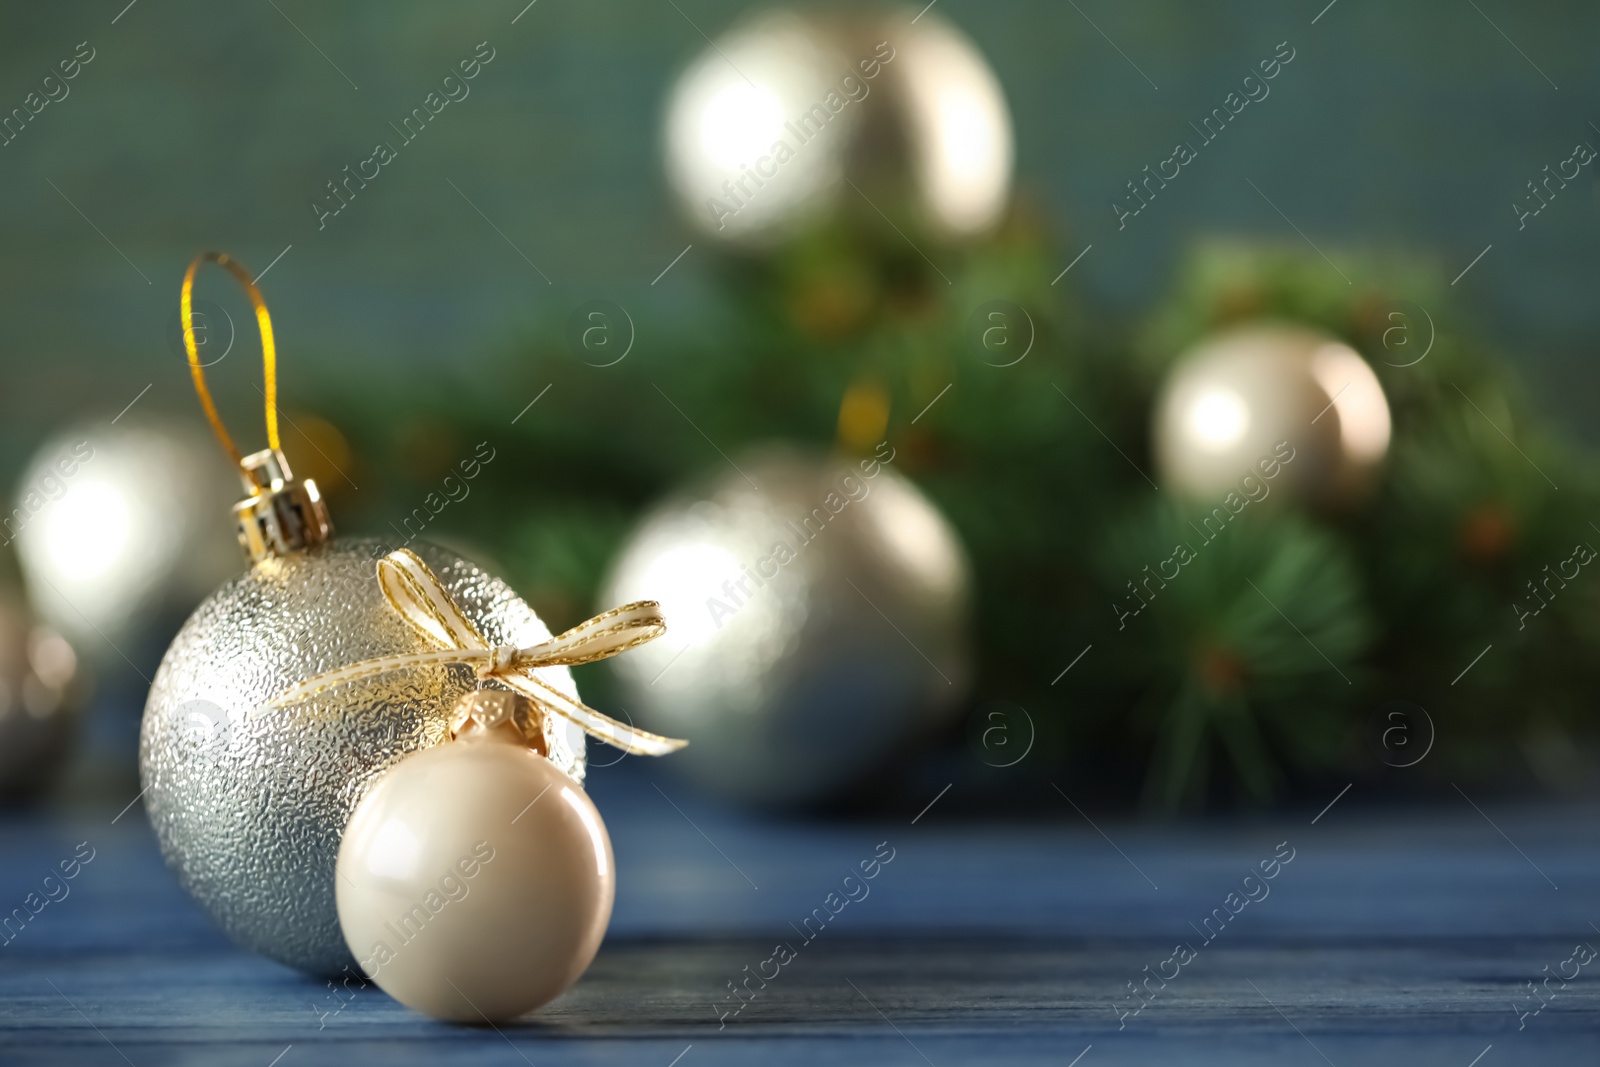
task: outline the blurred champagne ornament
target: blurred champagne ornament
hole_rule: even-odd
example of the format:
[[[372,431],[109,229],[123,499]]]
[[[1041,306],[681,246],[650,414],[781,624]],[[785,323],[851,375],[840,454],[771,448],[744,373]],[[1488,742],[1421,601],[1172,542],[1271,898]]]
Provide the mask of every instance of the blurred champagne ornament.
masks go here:
[[[122,651],[141,660],[143,638],[154,631],[162,641],[216,584],[241,569],[225,510],[235,494],[225,466],[215,461],[201,435],[160,423],[114,425],[85,425],[60,435],[40,449],[26,471],[5,526],[17,542],[23,576],[40,616],[100,663],[121,663]],[[149,663],[160,648],[149,649]]]
[[[1338,506],[1358,501],[1372,485],[1387,452],[1391,430],[1388,403],[1376,374],[1353,348],[1329,336],[1295,325],[1261,323],[1234,329],[1205,340],[1177,359],[1155,403],[1154,444],[1160,482],[1183,495],[1218,504],[1248,476],[1261,480],[1263,462],[1276,463],[1291,455],[1272,483],[1302,502]]]
[[[886,443],[868,460],[820,459],[785,449],[768,449],[736,458],[737,469],[665,501],[645,517],[625,545],[604,588],[607,601],[647,597],[661,603],[670,636],[616,665],[640,724],[693,742],[675,765],[698,785],[735,800],[783,807],[821,802],[858,785],[911,742],[947,723],[968,682],[967,620],[969,577],[965,554],[951,526],[923,495],[889,467],[895,453]]]
[[[1005,208],[1011,181],[1013,146],[1009,112],[999,82],[975,45],[936,14],[908,8],[875,13],[804,14],[783,9],[762,13],[730,29],[693,61],[672,89],[665,122],[666,170],[689,218],[710,235],[749,246],[769,243],[828,216],[843,204],[872,208],[860,200],[911,205],[928,231],[945,238],[965,238],[992,228]]]
[[[275,348],[266,308],[248,273],[226,256],[210,252],[191,263],[182,290],[183,321],[188,321],[194,273],[204,261],[220,263],[249,292],[262,331],[268,449],[241,457],[216,414],[191,338],[185,337],[194,384],[218,439],[241,473],[248,497],[233,507],[238,536],[252,564],[246,573],[222,586],[199,606],[169,647],[149,693],[141,732],[140,765],[146,807],[164,855],[182,883],[238,943],[307,972],[332,973],[353,962],[339,929],[333,877],[341,832],[368,784],[405,756],[445,739],[451,702],[476,684],[470,669],[442,664],[384,676],[370,684],[317,695],[268,717],[251,714],[294,683],[353,661],[432,650],[430,641],[394,612],[375,578],[376,562],[390,547],[370,540],[336,540],[316,483],[293,478],[279,447],[276,420]],[[504,583],[445,550],[419,543],[413,546],[487,643],[514,646],[535,645],[551,637],[543,622]],[[577,781],[583,776],[584,733],[567,719],[555,719],[546,738],[552,764]],[[542,681],[575,700],[576,690],[566,666],[541,669]],[[166,477],[159,469],[141,472],[136,485]]]
[[[48,787],[71,752],[84,687],[80,679],[76,654],[66,639],[48,627],[35,624],[16,589],[6,588],[0,601],[0,798],[17,799],[34,796]]]

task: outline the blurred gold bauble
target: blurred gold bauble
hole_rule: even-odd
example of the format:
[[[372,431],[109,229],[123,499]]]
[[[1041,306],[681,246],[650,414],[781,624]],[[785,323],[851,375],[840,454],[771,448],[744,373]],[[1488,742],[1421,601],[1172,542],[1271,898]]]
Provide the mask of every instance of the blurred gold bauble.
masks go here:
[[[1301,502],[1336,506],[1358,501],[1371,486],[1387,452],[1391,429],[1388,404],[1378,378],[1361,356],[1343,342],[1304,327],[1260,322],[1212,336],[1177,359],[1154,405],[1154,444],[1159,480],[1165,488],[1208,502],[1218,502],[1231,491],[1240,492],[1242,478],[1263,479],[1263,460],[1270,466],[1284,459],[1286,442],[1293,455],[1266,483],[1270,492],[1282,492]]]
[[[33,624],[16,590],[6,590],[0,606],[0,798],[15,799],[30,797],[47,788],[71,751],[84,686],[80,680],[77,659],[71,644],[53,630]]]
[[[934,13],[907,8],[875,13],[805,14],[780,9],[755,16],[727,31],[692,62],[672,89],[664,125],[668,179],[692,221],[710,235],[751,247],[771,242],[833,214],[843,203],[875,217],[875,203],[893,216],[900,204],[910,204],[922,226],[939,237],[964,238],[990,229],[1004,211],[1010,187],[1013,149],[1010,117],[1001,87],[989,65],[967,38]]]
[[[944,723],[963,695],[968,677],[967,614],[970,578],[964,553],[951,526],[923,495],[890,468],[894,450],[882,446],[870,460],[824,459],[773,448],[736,457],[738,469],[665,501],[642,520],[618,557],[601,598],[608,603],[646,598],[659,601],[668,624],[668,636],[613,662],[639,726],[691,740],[672,762],[696,785],[740,802],[793,806],[825,800],[858,785],[896,753]]]
[[[341,933],[335,899],[335,867],[342,831],[369,784],[406,756],[446,739],[450,710],[457,697],[478,684],[464,665],[392,672],[252,719],[251,713],[291,686],[334,668],[364,660],[431,648],[385,599],[375,574],[376,561],[389,546],[363,539],[340,539],[259,562],[201,603],[167,651],[150,691],[142,727],[140,761],[146,807],[166,859],[184,886],[237,942],[270,958],[315,973],[333,973],[354,962]],[[527,647],[552,636],[540,620],[504,583],[444,549],[418,542],[411,545],[491,643]],[[585,737],[579,728],[553,716],[547,734],[550,762],[581,781]],[[577,696],[567,667],[541,670],[549,684]]]
[[[305,412],[296,412],[285,417],[292,430],[286,454],[293,457],[294,468],[302,478],[316,481],[330,502],[337,503],[344,494],[357,488],[354,478],[360,473],[357,458],[343,432],[332,422],[318,415]]]
[[[203,435],[157,423],[125,423],[119,426],[86,425],[61,434],[38,450],[16,490],[7,528],[15,537],[24,581],[40,616],[99,661],[122,663],[115,646],[135,647],[152,627],[173,626],[221,581],[243,569],[227,511],[238,495],[238,483]]]

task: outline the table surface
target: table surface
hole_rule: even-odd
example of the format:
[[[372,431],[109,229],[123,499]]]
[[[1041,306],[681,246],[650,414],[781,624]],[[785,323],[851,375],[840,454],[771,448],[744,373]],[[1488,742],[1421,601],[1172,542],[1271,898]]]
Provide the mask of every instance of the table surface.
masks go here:
[[[49,904],[0,953],[0,1064],[192,1064],[294,1067],[310,1064],[793,1064],[1306,1064],[1405,1064],[1409,1067],[1600,1062],[1600,962],[1576,964],[1576,944],[1600,945],[1600,840],[1594,807],[1517,806],[1484,798],[1415,811],[1363,807],[1359,787],[1327,810],[1152,826],[1081,815],[1052,790],[1017,801],[1030,817],[1007,823],[945,821],[938,809],[870,822],[775,821],[713,807],[640,764],[595,772],[591,789],[613,832],[619,887],[610,934],[589,973],[561,999],[516,1025],[474,1028],[439,1024],[410,1013],[374,987],[340,996],[323,983],[235,949],[174,883],[136,804],[113,824],[115,809],[11,816],[0,823],[0,902],[19,904],[80,841],[96,850],[63,899]],[[809,943],[794,928],[886,841],[893,861]],[[777,941],[798,945],[794,958],[734,1016],[727,985],[772,956]],[[1260,861],[1293,853],[1270,882],[1244,882]],[[1179,941],[1191,947],[1182,966],[1171,961]],[[1220,907],[1231,920],[1201,924]]]

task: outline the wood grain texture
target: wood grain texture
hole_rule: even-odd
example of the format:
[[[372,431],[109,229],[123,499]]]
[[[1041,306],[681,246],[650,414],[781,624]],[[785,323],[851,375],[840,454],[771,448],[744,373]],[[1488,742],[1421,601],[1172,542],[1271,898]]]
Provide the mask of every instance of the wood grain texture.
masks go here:
[[[1594,1063],[1600,1043],[1600,960],[1586,967],[1537,1015],[1520,1020],[1511,1005],[1533,1006],[1526,985],[1567,960],[1578,940],[1600,945],[1600,859],[1593,809],[1484,807],[1504,836],[1468,806],[1398,815],[1343,803],[1313,826],[1310,813],[1266,821],[1152,827],[1099,821],[1113,845],[1084,822],[944,825],[932,814],[913,825],[757,821],[693,802],[686,790],[662,782],[681,814],[636,773],[599,774],[595,799],[613,827],[621,886],[610,938],[587,977],[555,1004],[514,1027],[461,1029],[418,1018],[372,987],[338,997],[323,983],[236,950],[174,885],[136,808],[113,826],[106,815],[16,817],[0,825],[0,902],[19,903],[82,840],[96,849],[62,900],[47,905],[0,950],[0,1064],[121,1064],[308,1064],[642,1064],[660,1067],[742,1063],[989,1064],[1149,1064],[1472,1064]],[[1296,851],[1260,901],[1244,906],[1208,944],[1195,929],[1284,840]],[[796,928],[881,841],[894,851],[863,899],[845,906],[806,942]],[[1127,984],[1160,965],[1180,939],[1196,946],[1195,957],[1134,1016]],[[736,1013],[727,984],[758,968],[784,940],[796,955]]]

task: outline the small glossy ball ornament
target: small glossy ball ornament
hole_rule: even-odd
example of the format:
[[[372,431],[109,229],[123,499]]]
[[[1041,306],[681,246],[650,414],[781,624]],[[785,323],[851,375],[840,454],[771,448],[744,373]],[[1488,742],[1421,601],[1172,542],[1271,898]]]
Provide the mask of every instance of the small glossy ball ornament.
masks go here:
[[[1204,341],[1177,360],[1155,403],[1154,444],[1161,485],[1196,499],[1218,503],[1246,477],[1261,481],[1263,459],[1275,463],[1293,455],[1267,483],[1271,491],[1308,503],[1341,507],[1360,499],[1375,479],[1387,451],[1391,429],[1389,408],[1378,378],[1362,357],[1341,340],[1295,325],[1262,323],[1231,330]]]
[[[462,665],[395,672],[256,717],[250,713],[296,683],[349,663],[427,648],[385,599],[376,577],[376,561],[393,547],[374,540],[337,539],[263,558],[203,602],[173,641],[154,679],[142,723],[140,761],[146,808],[167,861],[185,887],[240,944],[269,957],[313,973],[334,973],[353,963],[338,926],[333,869],[345,822],[369,785],[399,760],[445,738],[451,702],[476,684],[471,671]],[[412,545],[490,642],[526,647],[551,636],[536,614],[502,582],[445,550],[416,541]],[[584,737],[562,720],[549,726],[550,760],[577,779],[583,774]],[[548,668],[542,676],[562,692],[577,695],[567,668]]]
[[[537,711],[524,699],[500,690],[482,690],[461,697],[452,722],[455,740],[415,753],[394,766],[371,788],[351,818],[338,854],[337,904],[344,935],[363,972],[397,1000],[432,1017],[459,1022],[504,1021],[520,1016],[554,999],[585,971],[603,939],[615,898],[611,842],[599,814],[577,781],[542,755]]]
[[[691,63],[671,92],[665,125],[667,174],[689,218],[712,236],[748,246],[766,244],[827,216],[843,204],[872,210],[861,198],[911,204],[927,227],[940,237],[968,237],[992,227],[1004,209],[1010,186],[1013,147],[1009,112],[997,78],[972,43],[935,13],[903,9],[874,14],[819,15],[782,10],[765,12],[727,31]]]
[[[824,459],[780,448],[735,457],[736,469],[667,499],[642,520],[614,564],[603,595],[612,601],[658,600],[669,627],[665,637],[614,662],[639,725],[691,741],[673,760],[674,769],[697,785],[734,800],[774,806],[819,803],[857,785],[909,744],[941,727],[962,697],[968,676],[967,614],[970,579],[965,554],[950,524],[918,490],[891,469],[894,450],[885,444],[869,459]]]
[[[238,494],[238,485],[201,435],[155,423],[116,425],[85,426],[63,433],[39,449],[18,486],[8,529],[16,535],[20,565],[40,617],[100,660],[123,664],[117,645],[136,657],[151,628],[164,639],[213,587],[242,568],[227,510]]]
[[[63,637],[46,627],[34,625],[20,597],[0,602],[0,799],[29,799],[49,787],[71,751],[83,690],[74,649]]]

